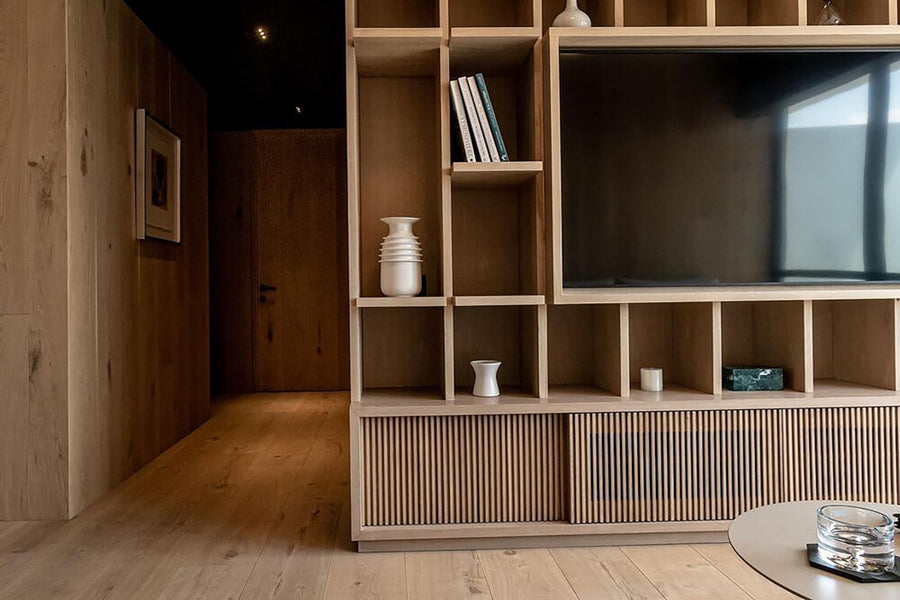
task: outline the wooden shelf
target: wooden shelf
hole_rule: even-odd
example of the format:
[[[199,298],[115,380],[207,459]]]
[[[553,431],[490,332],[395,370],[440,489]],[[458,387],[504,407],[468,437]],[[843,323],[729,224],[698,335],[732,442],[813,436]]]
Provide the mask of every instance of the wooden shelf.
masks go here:
[[[438,399],[435,391],[419,397],[407,390],[366,390],[363,402],[350,407],[360,416],[400,416],[452,414],[558,414],[614,412],[706,411],[821,408],[874,407],[900,406],[900,392],[887,390],[832,380],[817,380],[815,393],[802,393],[789,390],[768,392],[735,392],[727,391],[720,395],[710,395],[679,386],[669,385],[661,393],[649,393],[633,388],[630,397],[624,398],[591,386],[551,386],[548,399],[540,399],[517,387],[501,388],[502,394],[497,400],[471,397],[471,388],[458,386],[455,400],[446,402]]]
[[[481,406],[485,407],[496,406],[536,406],[541,403],[541,399],[537,398],[533,393],[516,386],[501,387],[501,396],[493,398],[485,398],[472,395],[472,387],[457,386],[453,402],[455,406],[459,407],[470,406]]]
[[[456,28],[451,29],[450,38],[450,55],[451,67],[455,70],[492,72],[513,70],[520,68],[532,51],[540,35],[539,29],[532,27],[500,28]]]
[[[441,296],[422,296],[410,298],[376,297],[363,297],[355,300],[355,305],[360,308],[389,308],[394,307],[398,308],[407,307],[442,307],[448,305],[448,298]]]
[[[554,304],[598,304],[627,303],[631,304],[677,302],[738,302],[759,301],[879,299],[900,298],[900,288],[895,284],[882,285],[876,284],[864,286],[805,286],[797,288],[768,286],[698,287],[594,288],[566,288],[554,298]]]
[[[517,161],[513,162],[501,162],[481,163],[455,162],[452,166],[451,177],[453,188],[468,189],[479,188],[484,189],[510,187],[515,187],[532,180],[543,171],[543,163],[539,161]]]
[[[359,76],[377,76],[400,75],[410,76],[425,75],[436,75],[439,71],[439,50],[442,40],[442,32],[440,28],[356,28],[353,32],[353,44],[355,48]]]
[[[862,26],[847,25],[835,27],[762,26],[678,27],[660,28],[656,27],[576,28],[552,28],[549,33],[551,41],[562,50],[596,48],[697,48],[700,39],[704,48],[777,48],[828,47],[895,47],[898,30],[895,25],[876,26],[872,25]]]
[[[393,408],[405,406],[414,406],[426,408],[441,408],[446,402],[439,388],[416,387],[418,388],[367,388],[363,390],[361,401],[364,406],[375,408]]]
[[[456,296],[452,298],[453,305],[461,307],[522,306],[530,306],[545,305],[545,299],[543,295],[499,295],[495,296]]]

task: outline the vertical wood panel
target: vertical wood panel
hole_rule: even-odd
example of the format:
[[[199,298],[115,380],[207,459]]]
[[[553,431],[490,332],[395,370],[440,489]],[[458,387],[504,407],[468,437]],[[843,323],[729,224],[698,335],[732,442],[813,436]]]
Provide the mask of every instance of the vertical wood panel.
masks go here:
[[[28,518],[27,487],[27,457],[22,449],[27,447],[28,393],[28,317],[24,315],[11,316],[0,316],[0,384],[2,391],[0,395],[0,483],[0,520],[24,520]]]
[[[28,115],[27,190],[30,285],[28,354],[29,358],[29,390],[28,429],[28,516],[33,519],[63,518],[68,515],[67,486],[69,451],[68,442],[67,377],[67,269],[65,249],[67,245],[66,144],[66,3],[29,0],[27,13],[28,63]]]
[[[23,126],[23,115],[27,113],[26,43],[26,0],[1,0],[0,5],[0,101],[0,171],[0,314],[26,314],[28,306],[28,256],[27,237],[20,234],[25,230],[27,214],[25,169],[28,144],[27,128]]]
[[[565,454],[562,418],[556,415],[481,415],[460,417],[361,418],[361,443],[364,459],[361,465],[364,469],[361,479],[366,485],[362,514],[363,526],[387,526],[532,521],[558,521],[564,519],[562,466]],[[433,498],[444,498],[455,506],[451,511],[435,512]],[[443,468],[432,469],[428,456],[446,456]],[[377,465],[390,464],[388,473],[382,472]]]
[[[253,305],[259,294],[254,287],[252,230],[255,211],[257,165],[256,137],[248,132],[214,133],[210,139],[210,198],[209,202],[210,268],[210,310],[212,386],[215,393],[234,393],[254,391],[253,322],[254,314]]]
[[[68,22],[67,40],[68,128],[68,274],[59,280],[68,283],[69,312],[68,345],[69,485],[68,511],[73,515],[199,425],[209,415],[208,261],[206,93],[120,0],[98,3],[87,0],[73,0],[65,4]],[[153,240],[136,242],[133,229],[134,115],[137,108],[144,107],[179,133],[183,142],[182,201],[183,240],[180,246]]]

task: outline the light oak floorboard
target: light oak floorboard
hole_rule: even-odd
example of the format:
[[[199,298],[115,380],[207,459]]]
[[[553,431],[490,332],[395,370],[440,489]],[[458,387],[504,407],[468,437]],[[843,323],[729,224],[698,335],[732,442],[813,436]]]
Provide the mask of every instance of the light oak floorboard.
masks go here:
[[[478,555],[482,563],[493,600],[514,600],[523,598],[547,600],[568,599],[578,599],[569,583],[554,561],[547,549],[529,549],[527,550],[503,550],[479,551]]]
[[[774,600],[794,600],[801,598],[763,577],[741,559],[728,544],[705,544],[692,547],[715,567],[729,578],[746,593],[754,598],[770,598]]]
[[[418,598],[546,599],[723,598],[787,599],[792,597],[752,571],[726,545],[457,552],[357,554],[350,541],[348,404],[346,393],[240,395],[216,402],[212,419],[69,522],[0,522],[0,596],[3,600],[175,598],[293,599]]]
[[[464,598],[481,598],[490,597],[490,591],[477,552],[469,551],[460,552],[436,552],[406,553],[406,573],[409,598],[428,598],[434,600],[452,600]]]
[[[698,600],[702,599],[719,600],[746,600],[751,598],[708,561],[689,546],[648,546],[623,548],[623,551],[662,594],[668,600]]]
[[[604,600],[608,598],[619,598],[631,600],[661,600],[663,596],[635,565],[621,549],[613,547],[606,548],[557,548],[549,550],[557,564],[581,600]]]

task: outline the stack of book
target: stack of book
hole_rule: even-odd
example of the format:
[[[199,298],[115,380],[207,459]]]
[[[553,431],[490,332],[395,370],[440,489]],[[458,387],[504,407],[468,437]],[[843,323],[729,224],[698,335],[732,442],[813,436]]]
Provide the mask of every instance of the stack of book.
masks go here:
[[[494,162],[509,161],[509,156],[500,129],[483,74],[478,73],[473,76],[465,76],[451,82],[451,100],[457,121],[460,143],[465,153],[467,162]]]

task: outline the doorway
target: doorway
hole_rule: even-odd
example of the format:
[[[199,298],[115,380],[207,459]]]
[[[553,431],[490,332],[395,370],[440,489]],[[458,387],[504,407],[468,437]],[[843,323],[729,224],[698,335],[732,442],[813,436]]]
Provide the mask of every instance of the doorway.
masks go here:
[[[349,379],[346,190],[346,143],[344,130],[267,130],[214,134],[210,141],[210,301],[212,390],[217,394],[347,389]]]

